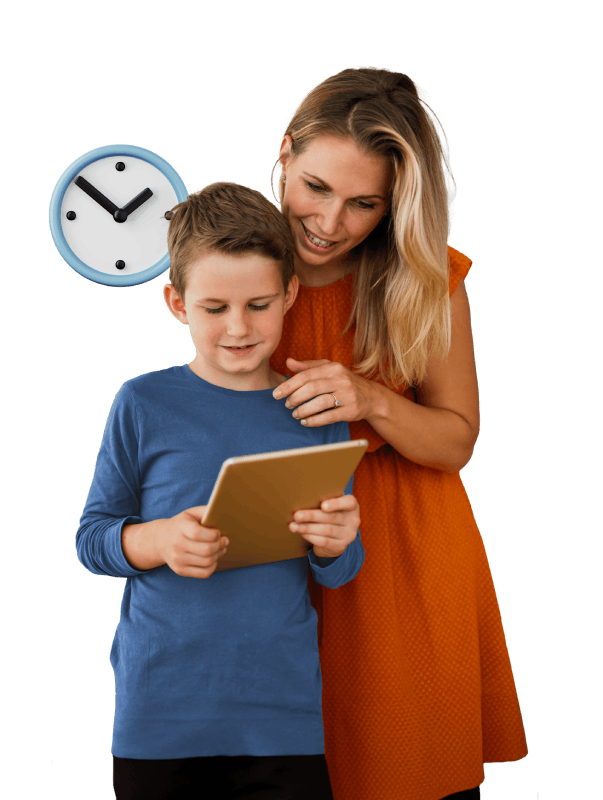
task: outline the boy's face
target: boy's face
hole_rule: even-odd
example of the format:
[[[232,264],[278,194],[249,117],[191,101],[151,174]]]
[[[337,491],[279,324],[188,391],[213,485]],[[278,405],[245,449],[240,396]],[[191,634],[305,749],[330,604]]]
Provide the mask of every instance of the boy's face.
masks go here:
[[[171,284],[165,287],[165,299],[172,313],[184,324],[188,324],[197,355],[189,367],[205,380],[221,387],[244,391],[274,388],[279,382],[277,376],[270,368],[269,359],[280,341],[284,315],[294,302],[300,283],[295,275],[285,293],[278,263],[267,257],[252,252],[236,255],[212,251],[201,255],[187,266],[187,279],[184,302]]]

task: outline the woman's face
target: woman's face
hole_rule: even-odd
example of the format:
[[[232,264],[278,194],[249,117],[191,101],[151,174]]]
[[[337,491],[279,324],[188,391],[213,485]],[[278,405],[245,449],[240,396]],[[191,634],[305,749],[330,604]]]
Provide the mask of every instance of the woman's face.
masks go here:
[[[282,210],[291,227],[298,257],[307,264],[315,267],[334,264],[341,261],[348,252],[365,239],[378,223],[389,207],[390,166],[386,157],[370,155],[359,149],[351,139],[343,139],[328,135],[320,135],[296,158],[291,155],[291,137],[285,137],[281,149],[281,167],[286,179]]]

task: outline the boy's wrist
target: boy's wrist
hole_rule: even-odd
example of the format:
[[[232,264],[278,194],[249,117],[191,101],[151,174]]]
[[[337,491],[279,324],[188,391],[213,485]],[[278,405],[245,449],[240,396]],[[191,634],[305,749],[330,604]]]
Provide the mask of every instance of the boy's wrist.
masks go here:
[[[122,550],[126,559],[131,566],[139,570],[149,570],[167,563],[161,554],[160,544],[167,520],[159,519],[150,522],[124,525],[122,532]]]
[[[318,547],[314,546],[313,549],[314,555],[318,558],[326,559],[330,559],[337,558],[345,552],[345,547],[339,552],[327,551],[323,548]]]

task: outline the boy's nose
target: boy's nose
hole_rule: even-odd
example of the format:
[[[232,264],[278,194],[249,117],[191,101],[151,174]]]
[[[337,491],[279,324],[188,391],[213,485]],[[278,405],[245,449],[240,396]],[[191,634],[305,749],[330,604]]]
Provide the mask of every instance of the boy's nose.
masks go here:
[[[244,337],[251,331],[251,325],[245,316],[231,318],[227,323],[227,334],[234,337]]]

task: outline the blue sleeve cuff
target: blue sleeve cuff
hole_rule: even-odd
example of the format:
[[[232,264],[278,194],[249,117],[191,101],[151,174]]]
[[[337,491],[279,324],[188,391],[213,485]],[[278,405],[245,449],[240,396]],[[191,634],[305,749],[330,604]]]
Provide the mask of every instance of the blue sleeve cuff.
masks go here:
[[[121,519],[109,518],[91,521],[81,527],[76,538],[78,556],[83,565],[95,574],[109,575],[115,577],[130,577],[141,574],[147,571],[136,569],[129,564],[123,552],[121,537],[122,529],[125,524],[135,524],[144,522],[140,517],[130,516]]]
[[[308,554],[309,559],[311,564],[319,567],[323,568],[327,567],[336,561],[342,556],[324,558],[316,556],[313,549],[311,549]]]

